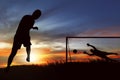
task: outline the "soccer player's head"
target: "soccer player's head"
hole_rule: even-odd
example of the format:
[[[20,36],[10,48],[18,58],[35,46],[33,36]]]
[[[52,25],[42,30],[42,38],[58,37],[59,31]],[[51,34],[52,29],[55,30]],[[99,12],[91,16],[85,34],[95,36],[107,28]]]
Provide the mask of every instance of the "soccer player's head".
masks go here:
[[[34,19],[38,19],[41,15],[41,11],[38,9],[34,11],[32,15],[32,16]]]

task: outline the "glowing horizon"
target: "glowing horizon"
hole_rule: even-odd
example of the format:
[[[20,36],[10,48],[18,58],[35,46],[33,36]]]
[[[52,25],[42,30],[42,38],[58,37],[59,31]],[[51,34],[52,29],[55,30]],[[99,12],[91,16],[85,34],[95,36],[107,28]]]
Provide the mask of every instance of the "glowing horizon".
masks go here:
[[[31,64],[40,65],[44,65],[49,63],[53,63],[57,61],[59,62],[63,61],[65,62],[66,58],[65,60],[66,55],[64,54],[66,54],[65,43],[59,43],[59,42],[54,44],[50,44],[42,43],[42,42],[38,44],[37,44],[33,41],[31,42],[33,42],[31,50],[30,62],[27,62],[26,59],[27,54],[26,53],[25,47],[22,46],[20,50],[19,49],[15,57],[11,66],[18,65],[33,65]],[[102,38],[104,39],[99,39],[93,38],[95,39],[88,39],[81,38],[77,39],[72,39],[68,42],[70,42],[69,47],[71,47],[71,52],[70,51],[72,61],[87,62],[89,62],[89,60],[100,59],[99,57],[95,56],[89,56],[85,54],[83,54],[82,50],[90,51],[89,50],[90,48],[86,46],[86,44],[87,42],[92,44],[95,45],[97,44],[97,48],[107,51],[109,50],[109,52],[118,52],[116,53],[120,54],[120,49],[119,51],[120,46],[118,45],[119,43],[119,39],[108,39]],[[2,45],[4,46],[2,47],[1,48],[0,53],[1,61],[0,59],[1,63],[0,61],[0,67],[5,67],[7,63],[7,60],[10,54],[12,46],[12,44],[7,45],[5,44],[7,43],[1,43],[6,45]],[[82,53],[76,54],[75,55],[72,51],[74,49],[76,49],[80,51]],[[109,57],[111,58],[118,59],[120,58],[119,54],[118,56],[114,55],[110,55]],[[105,48],[105,47],[109,47],[110,48]],[[70,62],[70,58],[69,56],[69,60]],[[110,44],[106,44],[108,43],[110,43]],[[112,47],[112,51],[111,49]],[[107,40],[107,43],[106,42]]]

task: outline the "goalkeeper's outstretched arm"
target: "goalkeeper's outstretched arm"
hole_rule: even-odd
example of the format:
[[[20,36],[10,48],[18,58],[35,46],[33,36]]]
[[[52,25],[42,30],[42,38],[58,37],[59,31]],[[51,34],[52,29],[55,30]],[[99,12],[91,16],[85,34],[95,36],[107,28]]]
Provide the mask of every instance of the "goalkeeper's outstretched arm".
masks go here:
[[[88,43],[87,42],[87,46],[91,46],[94,50],[98,50],[97,49],[95,46],[91,45]]]

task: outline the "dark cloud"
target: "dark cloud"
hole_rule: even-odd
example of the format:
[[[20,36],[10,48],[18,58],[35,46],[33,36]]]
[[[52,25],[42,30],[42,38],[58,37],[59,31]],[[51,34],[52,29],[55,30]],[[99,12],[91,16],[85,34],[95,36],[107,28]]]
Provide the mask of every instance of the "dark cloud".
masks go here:
[[[44,41],[54,41],[58,40],[65,39],[66,36],[74,36],[85,33],[85,32],[89,31],[93,31],[100,28],[103,28],[111,26],[120,26],[120,18],[119,13],[120,15],[119,6],[119,1],[117,1],[109,0],[109,2],[108,4],[108,0],[103,0],[99,1],[93,0],[92,1],[88,0],[79,0],[75,1],[71,0],[64,0],[58,1],[54,0],[50,1],[40,0],[42,1],[24,0],[18,0],[20,1],[12,0],[2,0],[2,2],[0,6],[0,15],[1,13],[0,20],[0,34],[1,38],[0,41],[6,41],[11,42],[18,24],[23,15],[27,14],[31,14],[36,8],[38,8],[42,10],[42,14],[41,18],[37,21],[38,24],[42,26],[40,30],[38,32],[33,30],[32,35],[33,40]],[[111,30],[107,32],[110,32],[111,34]],[[1,36],[4,35],[6,36]]]
[[[28,13],[31,14],[30,12],[34,11],[32,10],[36,8],[36,5],[39,9],[39,7],[42,8],[44,8],[43,10],[43,14],[41,18],[41,22],[44,19],[46,19],[51,16],[53,15],[54,16],[56,12],[60,10],[58,9],[64,8],[59,5],[56,5],[60,3],[56,2],[53,2],[56,4],[52,5],[54,3],[50,2],[49,4],[47,3],[46,2],[47,6],[43,5],[42,7],[40,7],[41,5],[41,3],[46,4],[42,2],[45,2],[43,1],[37,1],[39,2],[34,1],[30,0],[32,1],[25,0],[27,1],[22,0],[18,1],[14,0],[3,0],[0,6],[0,11],[1,9],[0,16],[1,14],[0,19],[0,34],[1,38],[0,41],[9,41],[11,42],[14,35],[15,31],[16,30],[20,20],[22,16]],[[63,5],[66,5],[64,4],[66,3],[62,4],[64,3],[61,1],[59,2]],[[6,35],[4,36],[1,35]]]
[[[88,30],[84,32],[79,34],[78,36],[109,36],[113,37],[114,36],[119,37],[120,35],[120,31],[119,33],[120,27],[118,26],[108,26],[110,27],[101,28],[97,28],[93,30]]]

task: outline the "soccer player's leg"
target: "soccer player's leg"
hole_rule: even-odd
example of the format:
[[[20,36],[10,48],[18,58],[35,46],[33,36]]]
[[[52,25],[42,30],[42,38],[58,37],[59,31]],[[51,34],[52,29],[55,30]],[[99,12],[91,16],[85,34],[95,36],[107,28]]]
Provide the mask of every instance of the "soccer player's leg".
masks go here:
[[[27,57],[26,60],[28,62],[30,62],[30,58],[31,46],[26,46]]]
[[[118,53],[107,53],[107,55],[118,55]]]
[[[9,56],[7,65],[6,70],[9,70],[11,64],[15,55],[16,55],[18,49],[12,49],[10,56]]]
[[[16,54],[18,50],[19,48],[20,50],[21,44],[17,43],[19,42],[14,41],[11,53],[8,59],[6,70],[7,71],[9,71],[9,69],[14,57]]]
[[[30,38],[29,38],[25,39],[25,41],[23,43],[24,47],[26,47],[27,56],[26,61],[29,62],[30,62],[30,58],[31,46]]]

